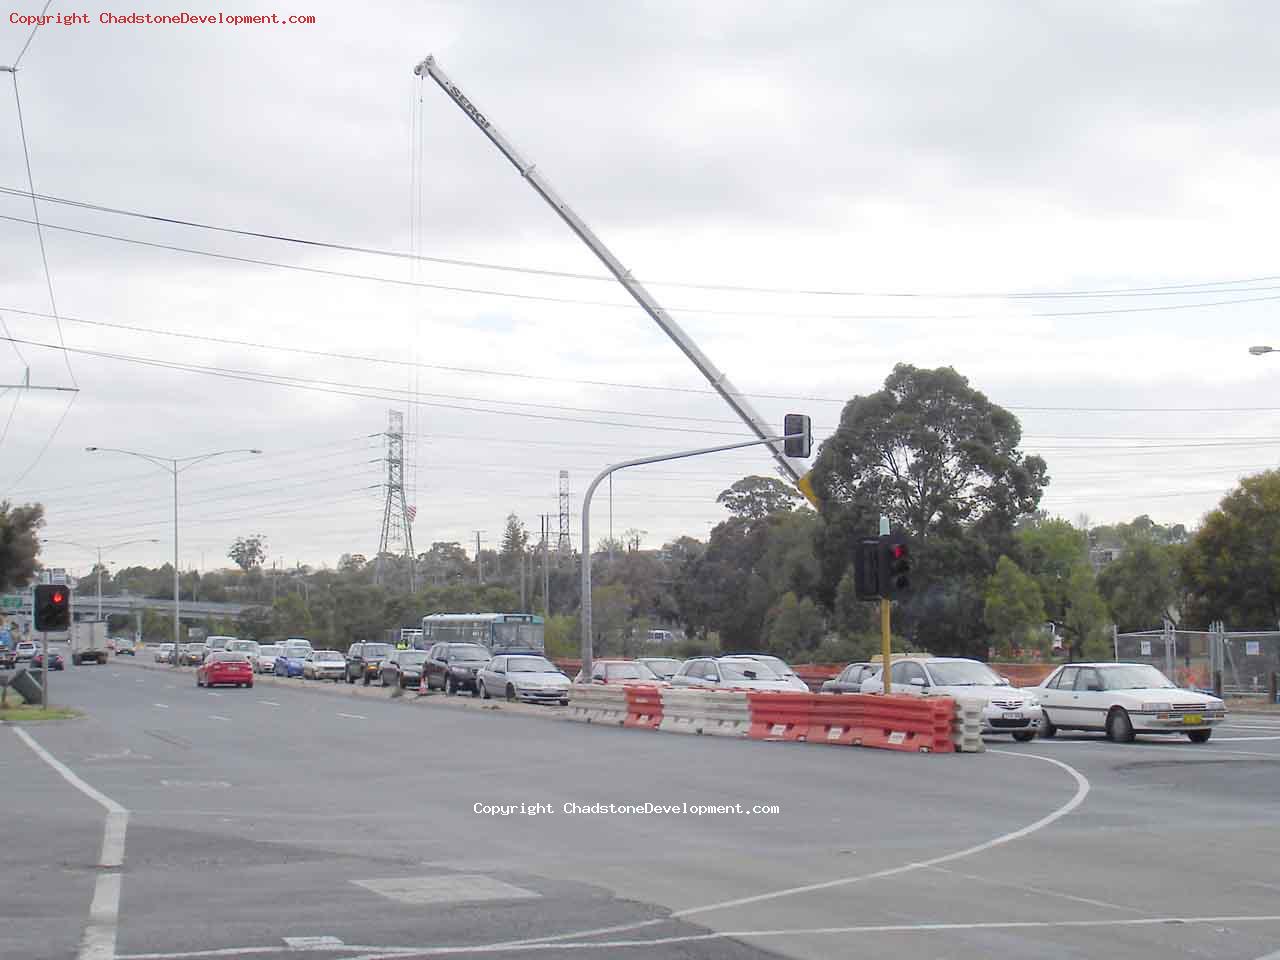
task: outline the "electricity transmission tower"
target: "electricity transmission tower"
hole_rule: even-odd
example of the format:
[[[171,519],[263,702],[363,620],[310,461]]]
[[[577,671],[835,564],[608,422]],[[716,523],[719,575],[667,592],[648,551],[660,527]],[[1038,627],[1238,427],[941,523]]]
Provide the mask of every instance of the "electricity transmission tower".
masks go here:
[[[567,470],[560,470],[559,475],[559,537],[557,546],[558,560],[562,560],[570,555],[571,547],[569,519],[570,507],[569,474]]]
[[[413,564],[416,557],[412,536],[412,523],[417,509],[406,503],[404,479],[404,442],[403,415],[401,411],[390,410],[386,435],[386,449],[387,479],[385,483],[385,502],[375,576],[375,583],[381,583],[385,557],[402,553]],[[413,574],[411,569],[411,590]]]

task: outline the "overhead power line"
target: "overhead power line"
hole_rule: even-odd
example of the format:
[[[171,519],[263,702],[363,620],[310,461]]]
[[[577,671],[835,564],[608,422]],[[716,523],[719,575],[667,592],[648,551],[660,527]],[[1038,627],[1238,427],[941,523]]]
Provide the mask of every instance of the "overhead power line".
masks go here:
[[[829,288],[784,287],[642,279],[646,285],[698,290],[780,295],[861,298],[983,299],[1017,300],[1022,299],[1099,298],[1168,295],[1178,296],[1213,291],[1204,289],[1251,284],[1280,280],[1280,274],[1260,277],[1138,287],[1044,291],[981,292],[870,291]],[[281,242],[319,249],[356,253],[412,261],[560,279],[581,280],[613,284],[617,281],[611,275],[566,271],[427,255],[418,252],[415,243],[409,252],[297,237],[276,233],[215,225],[190,219],[160,215],[0,186],[0,194],[26,196],[79,209],[243,237]],[[415,184],[411,182],[410,236],[414,232],[412,201]],[[421,182],[416,184],[420,206]]]
[[[311,274],[415,288],[528,301],[631,311],[635,309],[634,303],[552,296],[395,278],[292,264],[260,258],[234,255],[53,224],[44,223],[44,228],[84,236],[232,262],[256,265]],[[981,318],[974,314],[894,314],[882,312],[866,313],[821,313],[773,310],[713,309],[687,306],[671,307],[671,312],[692,315],[779,319],[844,321],[853,320],[972,320]],[[1224,300],[1078,311],[1029,312],[1021,315],[1030,318],[1063,318],[1128,313],[1157,312],[1206,308],[1280,300],[1280,294],[1260,297],[1234,298]],[[34,222],[20,217],[0,215],[0,220],[29,224]]]

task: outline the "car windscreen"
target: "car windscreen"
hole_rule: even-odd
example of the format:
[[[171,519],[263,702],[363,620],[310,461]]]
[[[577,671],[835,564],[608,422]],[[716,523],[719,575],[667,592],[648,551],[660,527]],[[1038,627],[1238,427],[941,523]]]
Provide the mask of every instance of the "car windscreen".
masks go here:
[[[492,657],[487,648],[479,645],[455,645],[448,648],[446,655],[447,661],[488,661]]]
[[[277,645],[267,645],[259,648],[259,654],[265,656],[279,656],[282,648]]]
[[[779,658],[770,656],[763,656],[754,658],[767,665],[778,675],[784,677],[796,675],[791,667]]]
[[[385,657],[390,654],[391,649],[388,645],[382,644],[366,644],[363,649],[363,656],[365,659]]]
[[[417,652],[413,653],[402,653],[398,658],[398,662],[402,665],[421,666],[426,658],[426,652]]]
[[[605,666],[606,678],[623,680],[632,679],[648,680],[657,679],[656,675],[644,664],[637,662],[609,664]]]
[[[558,672],[557,668],[549,661],[544,658],[536,657],[510,657],[507,663],[507,673],[533,673]]]
[[[286,646],[281,655],[287,658],[296,658],[301,659],[311,652],[311,647],[293,646]]]
[[[645,665],[649,667],[656,675],[672,675],[679,669],[681,662],[673,659],[655,659],[644,661]]]
[[[1004,681],[985,665],[975,661],[929,661],[927,665],[934,684],[946,686],[992,686],[1003,685]]]
[[[1166,676],[1155,667],[1144,664],[1131,664],[1127,665],[1105,666],[1099,669],[1104,689],[1109,690],[1142,689],[1152,688],[1163,689],[1176,689],[1175,685],[1168,680]]]
[[[333,661],[342,662],[345,660],[344,656],[338,651],[318,651],[314,657],[314,661],[335,662]]]
[[[781,679],[767,664],[759,661],[738,661],[736,662],[720,662],[720,670],[722,677],[726,680],[777,680]]]

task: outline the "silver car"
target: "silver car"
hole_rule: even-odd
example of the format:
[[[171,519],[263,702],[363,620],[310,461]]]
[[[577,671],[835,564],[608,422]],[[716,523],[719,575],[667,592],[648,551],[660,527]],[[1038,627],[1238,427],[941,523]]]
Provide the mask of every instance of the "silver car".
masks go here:
[[[303,679],[326,680],[332,680],[338,682],[346,677],[346,660],[341,652],[334,650],[313,650],[305,656],[303,663]]]
[[[282,653],[282,647],[278,644],[266,644],[259,647],[258,655],[251,660],[256,673],[263,674],[274,672],[276,658]]]
[[[508,701],[559,702],[563,707],[569,704],[570,679],[543,656],[514,654],[496,656],[479,670],[477,679],[480,696],[486,699],[496,696],[505,696]]]

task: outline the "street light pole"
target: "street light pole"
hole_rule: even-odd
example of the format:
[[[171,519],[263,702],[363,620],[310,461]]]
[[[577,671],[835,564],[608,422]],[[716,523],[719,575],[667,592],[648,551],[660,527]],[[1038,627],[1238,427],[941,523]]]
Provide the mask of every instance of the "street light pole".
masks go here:
[[[173,569],[174,613],[174,647],[172,665],[178,666],[178,648],[180,633],[180,594],[179,547],[178,476],[180,472],[192,466],[218,456],[240,453],[259,455],[263,451],[255,448],[245,448],[226,450],[184,458],[168,458],[122,449],[91,446],[85,448],[87,452],[106,452],[132,456],[143,459],[164,470],[171,472],[173,477],[174,547]]]
[[[109,545],[100,545],[90,546],[67,540],[55,539],[42,539],[41,543],[60,543],[80,548],[91,552],[96,551],[97,559],[97,574],[96,578],[97,600],[96,620],[103,620],[102,611],[102,584],[103,550],[111,551],[126,546],[143,543],[159,543],[159,539],[151,538],[142,538]]]

